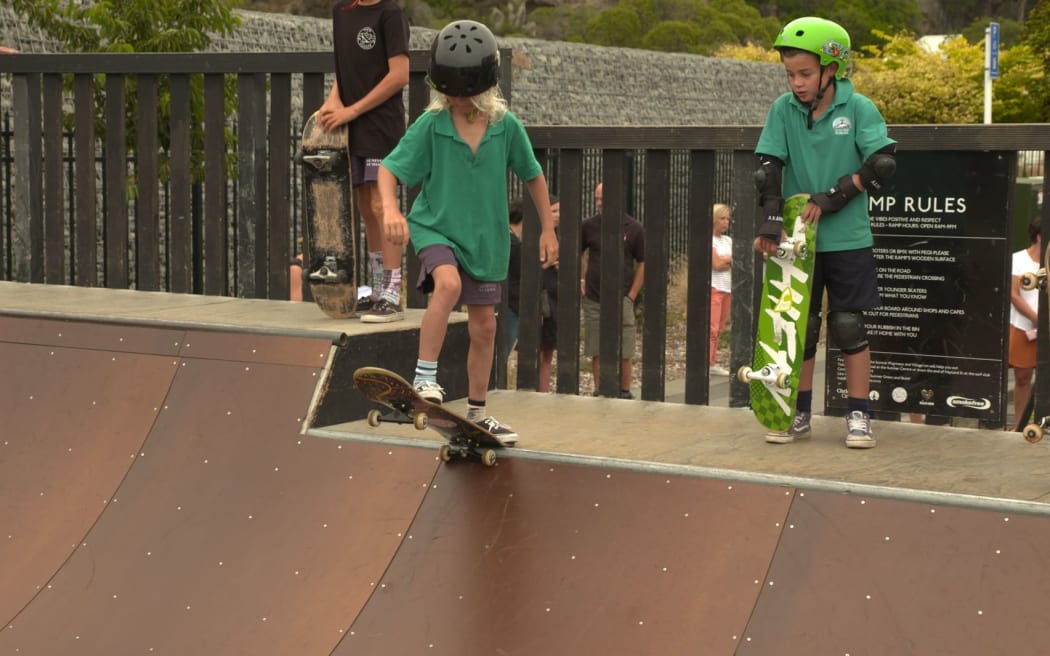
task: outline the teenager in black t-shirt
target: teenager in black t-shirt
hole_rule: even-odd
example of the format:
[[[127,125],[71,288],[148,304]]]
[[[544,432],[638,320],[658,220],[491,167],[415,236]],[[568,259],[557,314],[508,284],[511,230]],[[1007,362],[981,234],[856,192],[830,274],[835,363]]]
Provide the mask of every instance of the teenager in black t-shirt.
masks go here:
[[[401,92],[409,79],[409,29],[406,17],[394,0],[339,0],[332,9],[336,80],[320,111],[320,122],[326,130],[348,123],[353,186],[357,193],[357,202],[364,224],[372,278],[372,296],[358,302],[359,314],[364,322],[388,322],[403,319],[400,299],[402,248],[384,240],[382,230],[382,206],[376,183],[379,162],[394,148],[405,132],[405,111]]]

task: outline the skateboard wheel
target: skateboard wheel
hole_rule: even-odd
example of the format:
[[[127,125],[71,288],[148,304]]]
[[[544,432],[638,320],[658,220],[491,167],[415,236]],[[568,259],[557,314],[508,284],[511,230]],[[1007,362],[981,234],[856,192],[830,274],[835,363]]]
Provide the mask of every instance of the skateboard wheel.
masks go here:
[[[418,430],[424,430],[428,425],[428,417],[424,412],[420,412],[415,414],[413,422],[414,427]]]
[[[451,454],[449,445],[443,444],[440,448],[438,454],[439,459],[443,462],[449,462],[451,459]]]
[[[1020,276],[1020,287],[1025,290],[1033,290],[1037,288],[1039,280],[1037,275],[1027,271]]]
[[[367,419],[367,424],[372,427],[376,427],[380,425],[381,421],[381,416],[380,411],[376,409],[373,409],[368,412]]]
[[[1035,423],[1026,425],[1023,431],[1023,435],[1026,441],[1030,443],[1036,443],[1042,440],[1043,434],[1043,430],[1041,426]]]
[[[496,454],[494,450],[490,449],[485,449],[481,454],[481,461],[485,466],[490,467],[494,465],[496,461]]]
[[[796,257],[806,257],[808,253],[808,246],[806,242],[802,241],[793,245],[793,251]]]
[[[737,372],[737,378],[739,382],[746,383],[750,382],[749,376],[752,372],[751,368],[747,366],[741,366]]]
[[[778,387],[782,389],[786,389],[790,387],[790,382],[791,378],[789,374],[785,373],[781,373],[777,375],[775,383]]]

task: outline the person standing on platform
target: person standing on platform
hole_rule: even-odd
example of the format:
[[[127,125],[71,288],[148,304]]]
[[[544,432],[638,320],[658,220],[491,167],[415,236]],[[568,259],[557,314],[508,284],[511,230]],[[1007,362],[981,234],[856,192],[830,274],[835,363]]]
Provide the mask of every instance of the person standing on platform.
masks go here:
[[[481,23],[460,19],[442,28],[432,45],[428,80],[436,92],[431,103],[380,167],[378,181],[384,209],[384,235],[401,248],[410,237],[419,257],[421,271],[416,287],[431,295],[422,319],[414,387],[423,398],[440,404],[445,393],[437,381],[438,359],[446,335],[450,314],[456,306],[466,303],[470,341],[467,357],[468,417],[508,443],[518,440],[515,431],[485,412],[496,334],[496,306],[501,301],[503,280],[507,277],[510,245],[508,226],[508,169],[524,182],[540,217],[539,258],[544,268],[558,265],[558,245],[550,209],[548,187],[524,127],[509,109],[498,88],[499,52],[494,34]],[[396,201],[397,180],[422,187],[406,219]]]
[[[376,182],[380,162],[394,147],[405,132],[405,110],[401,92],[409,80],[409,25],[404,13],[394,0],[338,0],[332,10],[335,59],[335,81],[327,98],[319,110],[320,123],[326,131],[348,123],[352,186],[357,196],[357,206],[364,224],[372,291],[369,297],[359,299],[357,313],[362,322],[382,323],[404,319],[401,303],[402,248],[383,238],[383,209]]]
[[[775,39],[774,48],[779,51],[791,90],[773,102],[755,150],[760,164],[754,175],[760,203],[760,221],[754,246],[760,252],[773,255],[783,238],[783,199],[801,192],[811,196],[801,215],[801,221],[818,225],[812,299],[828,294],[828,335],[843,354],[847,386],[846,447],[864,450],[876,446],[869,412],[870,356],[863,311],[880,306],[867,192],[879,189],[895,172],[895,141],[889,138],[886,123],[873,102],[855,91],[849,76],[852,54],[849,34],[838,24],[819,17],[805,17],[789,22]],[[768,433],[765,441],[780,445],[810,436],[811,429],[813,374],[821,324],[821,303],[813,302],[810,309],[795,417],[788,431]]]

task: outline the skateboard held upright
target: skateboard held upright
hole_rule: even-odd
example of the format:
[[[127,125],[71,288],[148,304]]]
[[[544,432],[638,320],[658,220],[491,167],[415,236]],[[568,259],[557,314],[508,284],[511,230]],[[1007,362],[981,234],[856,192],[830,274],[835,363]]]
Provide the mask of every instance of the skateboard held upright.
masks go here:
[[[447,462],[454,456],[462,458],[477,457],[487,466],[492,466],[496,460],[496,449],[511,446],[468,419],[440,405],[428,401],[419,396],[411,384],[396,373],[377,367],[363,367],[356,370],[353,376],[354,384],[366,398],[385,406],[386,412],[376,409],[370,411],[367,418],[368,424],[374,428],[383,422],[410,423],[418,430],[430,427],[446,439],[439,452],[441,460]]]
[[[1029,443],[1035,443],[1041,441],[1045,433],[1050,432],[1050,417],[1036,417],[1032,423],[1026,423],[1031,417],[1035,403],[1035,388],[1033,384],[1030,397],[1021,416],[1016,418],[1018,429]],[[1038,289],[1047,293],[1047,299],[1050,303],[1050,287],[1047,280],[1047,272],[1050,268],[1050,249],[1046,249],[1043,266],[1036,272],[1022,274],[1020,281],[1021,288],[1025,290]]]
[[[771,431],[786,431],[793,421],[806,336],[806,328],[811,298],[812,280],[816,251],[816,225],[802,223],[800,215],[809,198],[808,194],[798,194],[787,199],[783,210],[785,239],[765,263],[752,367],[742,366],[737,372],[737,380],[750,384],[751,407],[758,421]]]
[[[346,319],[353,315],[357,303],[356,229],[351,188],[348,133],[345,125],[329,132],[324,131],[318,119],[318,114],[314,113],[307,121],[303,129],[301,157],[303,167],[307,242],[304,274],[309,284],[311,294],[322,311],[331,318]]]

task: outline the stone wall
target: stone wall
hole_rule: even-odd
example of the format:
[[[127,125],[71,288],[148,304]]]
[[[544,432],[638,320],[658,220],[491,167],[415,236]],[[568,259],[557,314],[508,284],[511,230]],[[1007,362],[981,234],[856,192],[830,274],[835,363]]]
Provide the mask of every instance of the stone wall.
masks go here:
[[[787,88],[780,65],[666,53],[517,38],[500,39],[501,46],[513,48],[512,109],[528,125],[624,126],[693,125],[760,125],[772,100]],[[213,41],[212,51],[252,52],[331,51],[331,22],[325,19],[242,11],[242,24],[234,35]],[[8,7],[0,7],[0,32],[4,45],[26,52],[57,52],[57,44],[37,31],[24,26]],[[425,28],[412,28],[411,48],[428,49],[435,32]]]

